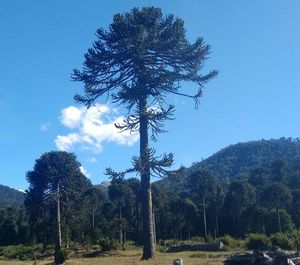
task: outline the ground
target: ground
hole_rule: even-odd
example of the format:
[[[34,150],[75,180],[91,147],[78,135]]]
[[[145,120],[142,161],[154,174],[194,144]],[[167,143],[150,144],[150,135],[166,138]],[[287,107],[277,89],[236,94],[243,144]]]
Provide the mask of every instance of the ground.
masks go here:
[[[147,261],[140,261],[141,252],[136,250],[134,251],[123,251],[115,252],[110,255],[105,255],[101,257],[92,258],[70,259],[66,262],[66,265],[128,265],[172,265],[175,258],[182,258],[184,265],[221,265],[225,259],[230,253],[226,252],[182,252],[166,254],[161,253],[157,253],[157,257],[153,260]],[[35,263],[32,261],[14,261],[0,260],[0,265],[48,265],[52,264],[52,260],[48,259],[50,260],[38,261]]]

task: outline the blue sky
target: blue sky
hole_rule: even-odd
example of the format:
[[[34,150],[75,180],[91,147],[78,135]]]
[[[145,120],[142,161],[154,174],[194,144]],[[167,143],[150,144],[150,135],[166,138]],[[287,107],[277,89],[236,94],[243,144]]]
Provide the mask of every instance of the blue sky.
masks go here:
[[[199,109],[195,110],[192,102],[178,97],[169,98],[176,106],[176,119],[165,124],[168,133],[161,135],[153,145],[159,153],[173,152],[175,156],[175,167],[182,164],[188,166],[192,163],[207,157],[228,145],[243,141],[284,137],[299,137],[300,127],[300,1],[254,0],[250,1],[184,0],[160,1],[108,1],[34,0],[29,1],[15,0],[0,0],[0,143],[0,183],[19,189],[26,189],[25,172],[32,169],[34,162],[42,153],[60,148],[67,149],[75,153],[94,184],[99,183],[107,178],[102,172],[109,166],[121,171],[129,166],[131,156],[138,154],[137,136],[127,135],[121,136],[114,131],[112,124],[122,116],[123,110],[112,105],[102,105],[105,101],[99,101],[99,105],[89,111],[74,103],[73,95],[82,90],[82,84],[69,81],[72,69],[81,67],[84,54],[95,39],[96,29],[100,27],[108,28],[114,14],[129,11],[132,7],[145,6],[161,7],[164,13],[172,13],[184,20],[188,38],[191,42],[201,35],[212,47],[212,54],[206,65],[206,69],[214,68],[220,71],[219,76],[207,85]],[[192,89],[189,84],[183,84],[183,89]]]

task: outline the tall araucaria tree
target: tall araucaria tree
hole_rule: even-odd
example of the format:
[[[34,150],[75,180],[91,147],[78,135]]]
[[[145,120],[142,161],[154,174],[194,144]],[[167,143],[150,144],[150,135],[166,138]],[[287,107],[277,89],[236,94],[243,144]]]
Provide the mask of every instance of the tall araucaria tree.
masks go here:
[[[142,210],[143,222],[143,259],[153,258],[155,254],[151,190],[150,179],[151,175],[162,176],[166,173],[166,168],[172,164],[172,153],[159,158],[155,155],[155,151],[149,147],[148,136],[149,129],[152,134],[151,139],[156,140],[158,134],[164,132],[162,126],[164,121],[171,118],[175,107],[167,103],[167,95],[172,94],[192,98],[197,105],[201,96],[203,87],[206,83],[217,75],[217,71],[213,70],[206,74],[201,73],[204,63],[210,52],[210,46],[205,43],[202,38],[198,38],[193,44],[186,39],[184,21],[171,15],[164,16],[160,8],[146,7],[147,8],[133,8],[130,13],[116,14],[107,31],[101,28],[96,31],[97,39],[86,54],[82,70],[74,70],[72,77],[73,81],[81,81],[84,85],[84,95],[76,95],[74,100],[89,107],[95,103],[100,96],[110,100],[114,103],[124,106],[128,111],[128,115],[122,124],[115,125],[122,131],[129,130],[140,134],[140,156],[133,159],[133,168],[121,173],[117,173],[109,169],[108,173],[115,176],[134,171],[138,171],[141,177]],[[180,91],[180,81],[189,81],[196,85],[196,92]]]
[[[68,216],[71,218],[74,214],[74,212],[67,213],[67,211],[71,211],[78,208],[80,197],[80,193],[85,191],[91,184],[81,172],[79,163],[74,155],[63,151],[51,151],[43,154],[40,158],[36,160],[33,170],[27,172],[26,177],[29,183],[29,188],[26,192],[25,201],[25,205],[29,214],[29,217],[36,220],[48,217],[50,223],[51,219],[55,220],[56,225],[55,234],[55,252],[54,256],[55,260],[55,264],[64,264],[64,256],[62,250],[62,216]],[[55,219],[50,215],[55,211]]]

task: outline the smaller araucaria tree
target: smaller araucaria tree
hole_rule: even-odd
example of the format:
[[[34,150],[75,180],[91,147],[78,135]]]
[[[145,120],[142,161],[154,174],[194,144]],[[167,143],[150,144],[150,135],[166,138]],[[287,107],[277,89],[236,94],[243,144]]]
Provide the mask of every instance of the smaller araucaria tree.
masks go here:
[[[81,173],[80,164],[76,159],[75,155],[62,151],[51,151],[53,152],[44,153],[40,158],[36,160],[33,170],[27,172],[26,177],[30,186],[26,193],[25,204],[30,217],[36,220],[48,216],[51,220],[51,213],[55,212],[56,229],[55,252],[55,264],[64,264],[64,255],[62,249],[62,237],[61,224],[62,214],[68,215],[65,211],[74,208],[78,202],[80,192],[84,191],[90,184],[86,177]]]
[[[184,21],[171,15],[163,16],[161,9],[152,7],[141,8],[134,8],[131,12],[115,15],[113,21],[110,25],[108,31],[101,28],[97,30],[97,39],[85,55],[85,59],[82,70],[74,70],[72,77],[74,81],[83,81],[85,95],[76,95],[74,100],[89,107],[101,97],[110,98],[113,103],[126,107],[129,113],[123,123],[116,126],[121,130],[139,131],[140,139],[140,156],[133,161],[134,167],[126,172],[138,171],[141,177],[141,193],[143,224],[143,259],[153,258],[155,253],[152,208],[152,200],[150,180],[151,175],[158,176],[163,176],[166,172],[165,168],[172,164],[172,154],[158,158],[153,149],[149,148],[148,137],[149,129],[152,133],[152,139],[156,140],[159,133],[163,132],[163,122],[171,117],[175,107],[167,103],[168,95],[170,94],[188,97],[194,99],[197,105],[202,94],[202,90],[205,84],[217,75],[217,71],[213,70],[206,74],[201,74],[203,65],[210,52],[210,46],[205,43],[202,38],[198,38],[194,43],[189,43],[185,35]],[[196,85],[196,92],[180,91],[180,85],[181,81],[188,81]],[[114,176],[122,176],[111,170],[107,171]]]

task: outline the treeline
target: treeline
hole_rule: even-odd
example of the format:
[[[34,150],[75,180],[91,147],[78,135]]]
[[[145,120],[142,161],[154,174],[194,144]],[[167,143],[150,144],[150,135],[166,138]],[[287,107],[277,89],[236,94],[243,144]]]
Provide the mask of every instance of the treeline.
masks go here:
[[[183,170],[165,180],[158,181],[152,184],[153,196],[153,217],[155,221],[156,235],[156,242],[167,239],[185,240],[194,237],[213,238],[228,234],[236,238],[242,238],[251,233],[272,234],[278,232],[285,232],[300,227],[300,164],[277,160],[267,167],[254,168],[248,175],[242,175],[230,180],[226,180],[215,177],[212,173],[204,169],[197,170],[186,176]],[[99,243],[99,240],[115,240],[122,244],[129,240],[134,241],[138,246],[142,241],[142,224],[140,192],[140,181],[135,178],[126,179],[113,178],[106,193],[94,186],[87,179],[83,178],[76,183],[76,193],[64,201],[61,216],[62,233],[63,241],[67,245],[76,242],[83,244],[92,244]],[[42,215],[33,216],[35,213],[27,203],[27,211],[22,207],[18,208],[10,207],[0,211],[0,244],[5,245],[37,242],[44,243],[45,246],[54,242],[56,225],[54,208],[49,207]],[[180,187],[176,183],[181,183]]]

